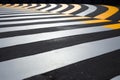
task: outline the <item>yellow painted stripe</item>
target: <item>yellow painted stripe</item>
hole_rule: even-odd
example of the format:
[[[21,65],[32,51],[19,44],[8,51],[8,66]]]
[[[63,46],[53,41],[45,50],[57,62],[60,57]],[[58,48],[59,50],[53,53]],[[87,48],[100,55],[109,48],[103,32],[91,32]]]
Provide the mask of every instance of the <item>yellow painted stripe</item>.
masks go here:
[[[118,24],[114,24],[106,25],[105,28],[116,29],[120,29],[120,23],[116,23]]]
[[[90,20],[86,21],[82,21],[85,22],[87,24],[97,23],[106,22],[110,22],[110,20]]]
[[[89,19],[91,17],[86,17],[82,16],[84,17],[80,17],[76,16],[78,17],[73,17],[69,18],[69,20],[73,20],[82,19]]]
[[[105,12],[95,17],[95,18],[106,19],[118,12],[120,10],[118,8],[114,6],[102,5],[103,6],[108,8],[109,9]]]
[[[80,5],[76,4],[70,4],[74,6],[75,7],[67,11],[66,11],[62,13],[68,14],[72,13],[80,9],[82,7]]]
[[[69,6],[66,4],[60,4],[62,7],[59,8],[51,11],[50,12],[54,13],[58,13],[58,12],[67,8]]]

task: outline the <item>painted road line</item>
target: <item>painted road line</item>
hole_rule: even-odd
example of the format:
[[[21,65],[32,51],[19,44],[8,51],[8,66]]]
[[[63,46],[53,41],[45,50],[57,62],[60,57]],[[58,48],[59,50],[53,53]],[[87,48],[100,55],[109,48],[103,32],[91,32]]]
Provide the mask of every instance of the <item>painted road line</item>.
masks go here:
[[[39,4],[31,4],[31,6],[24,7],[27,9],[29,9],[38,5]]]
[[[43,8],[47,6],[47,4],[41,4],[39,5],[41,6],[34,8],[38,10],[39,9]]]
[[[34,55],[41,53],[46,52],[53,50],[67,47],[72,46],[79,44],[81,44],[94,41],[105,39],[111,38],[115,37],[120,36],[120,30],[107,30],[109,31],[104,31],[92,33],[83,34],[70,36],[65,37],[55,38],[48,40],[41,41],[30,43],[24,44],[13,46],[2,48],[0,48],[1,58],[0,57],[0,62],[12,59],[23,57],[27,56]],[[10,53],[10,54],[7,53],[11,52]]]
[[[0,41],[0,48],[11,46],[23,44],[34,42],[46,40],[50,39],[63,37],[76,35],[81,34],[94,33],[94,32],[107,31],[112,29],[104,28],[101,26],[99,27],[86,28],[80,29],[67,30],[61,31],[50,32],[42,33],[28,35],[18,36],[6,38],[1,38]]]
[[[50,4],[50,7],[49,7],[39,10],[42,11],[44,12],[54,8],[57,7],[57,4]]]
[[[97,7],[93,5],[83,4],[88,7],[88,9],[80,13],[76,14],[77,15],[81,16],[85,16],[97,10]]]
[[[14,14],[10,14],[4,15],[0,15],[0,18],[5,17],[12,17],[16,16],[14,17],[21,16],[29,16],[32,15],[30,16],[35,15],[33,16],[38,15],[46,15],[44,14],[48,15],[46,14],[52,14],[53,15],[52,13],[40,13],[37,12],[33,13],[26,13]],[[54,14],[54,16],[55,15],[57,14]]]
[[[58,13],[63,10],[67,8],[69,6],[66,4],[60,4],[62,7],[59,8],[51,11],[50,12],[54,13]]]
[[[117,13],[119,10],[117,7],[112,6],[102,5],[107,8],[109,9],[105,12],[99,15],[95,16],[95,18],[104,19],[106,19]]]
[[[50,14],[52,15],[32,15],[28,16],[30,15],[26,16],[22,16],[14,17],[10,17],[0,18],[0,20],[9,20],[20,19],[24,19],[37,18],[45,18],[49,17],[47,18],[54,17],[65,17],[67,15],[54,15]],[[71,17],[70,15],[69,17]],[[72,15],[72,17],[73,17],[73,16]]]
[[[70,14],[80,9],[81,7],[81,5],[75,4],[70,4],[74,6],[74,8],[64,12],[62,13],[66,14]]]
[[[0,26],[8,25],[13,24],[11,25],[18,24],[30,23],[39,22],[43,22],[52,21],[56,21],[69,20],[74,20],[85,19],[87,17],[66,17],[64,18],[53,18],[47,19],[43,19],[35,20],[37,19],[31,20],[21,21],[17,20],[19,21],[9,22],[11,21],[7,22],[2,22],[1,21]]]
[[[43,53],[45,54],[41,54],[25,57],[20,58],[7,61],[1,62],[0,63],[0,76],[2,80],[19,80],[24,79],[31,76],[44,73],[49,71],[63,67],[74,63],[88,59],[94,57],[110,52],[120,49],[120,45],[119,40],[120,42],[120,37],[115,37],[113,38],[105,39],[97,41],[81,44],[76,45],[74,46],[58,49],[51,51]],[[22,68],[21,66],[22,64]]]
[[[120,23],[116,23],[118,24],[111,24],[104,26],[105,28],[116,29],[120,29]]]
[[[73,22],[63,22],[55,23],[43,24],[29,25],[22,26],[10,27],[0,28],[0,33],[4,32],[15,31],[26,30],[30,29],[28,30],[32,29],[36,29],[45,28],[56,27],[65,26],[74,25],[87,24],[85,23],[87,21],[71,21]],[[101,22],[108,22],[110,21],[102,20]],[[94,22],[93,20],[92,23],[97,23],[95,22],[97,21]],[[90,22],[92,21],[90,20],[89,20],[87,22],[91,21]],[[100,23],[100,21],[98,22]],[[91,23],[90,23],[90,24],[91,24]]]

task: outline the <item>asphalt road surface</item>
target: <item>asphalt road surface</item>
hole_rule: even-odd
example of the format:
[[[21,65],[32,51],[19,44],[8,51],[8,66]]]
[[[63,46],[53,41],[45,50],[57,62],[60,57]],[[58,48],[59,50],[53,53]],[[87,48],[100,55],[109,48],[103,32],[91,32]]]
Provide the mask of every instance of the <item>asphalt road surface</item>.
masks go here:
[[[101,5],[79,4],[0,4],[0,80],[120,80],[120,36],[120,6]]]

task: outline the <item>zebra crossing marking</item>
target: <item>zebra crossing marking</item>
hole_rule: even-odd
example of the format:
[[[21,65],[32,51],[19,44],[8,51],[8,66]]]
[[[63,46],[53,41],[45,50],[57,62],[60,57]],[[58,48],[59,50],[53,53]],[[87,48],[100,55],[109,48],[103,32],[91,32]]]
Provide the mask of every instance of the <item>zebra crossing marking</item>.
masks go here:
[[[64,12],[62,13],[66,14],[70,14],[80,9],[82,7],[80,5],[74,4],[70,4],[74,6],[74,8]],[[53,12],[53,11],[52,10],[52,12]],[[57,12],[56,11],[56,13],[57,13]]]
[[[59,8],[51,11],[49,12],[56,13],[57,13],[63,10],[64,9],[65,9],[69,6],[66,4],[60,4],[62,7]]]
[[[89,58],[101,55],[112,51],[120,49],[120,45],[119,40],[120,42],[120,37],[116,37],[114,38],[106,39],[92,42],[76,45],[74,46],[61,49],[59,49],[47,52],[43,54],[40,54],[26,57],[10,60],[8,61],[0,62],[0,76],[2,79],[3,80],[19,80],[35,75],[44,73],[58,68],[72,64]],[[108,46],[110,47],[106,47],[106,45]],[[80,57],[77,57],[78,56]],[[43,62],[40,62],[41,61]]]
[[[65,18],[60,18],[62,19],[57,18],[53,19],[40,19],[38,20],[34,19],[33,22],[36,21],[46,22],[46,20],[48,20],[48,22],[43,24],[42,23],[36,24],[29,24],[32,23],[28,18],[28,20],[24,22],[19,20],[19,19],[35,17],[35,15],[39,15],[42,17],[49,16],[60,16],[66,17],[66,15],[61,15],[50,13],[28,13],[22,14],[24,13],[20,14],[14,14],[2,15],[1,13],[0,19],[5,20],[10,19],[8,20],[14,19],[18,19],[15,24],[11,21],[7,22],[1,22],[0,34],[8,32],[21,31],[28,32],[26,31],[37,29],[35,30],[45,29],[49,28],[51,31],[39,33],[35,31],[35,33],[19,34],[16,36],[9,36],[1,38],[0,39],[0,52],[2,56],[1,55],[0,64],[0,78],[3,80],[19,80],[27,78],[36,75],[40,74],[60,68],[78,62],[91,58],[105,54],[107,54],[110,52],[120,49],[120,42],[119,44],[120,38],[119,34],[120,24],[117,22],[113,22],[112,24],[112,20],[96,19],[89,17],[79,17],[74,15],[74,16],[69,15],[69,19],[67,15],[67,19],[65,22],[56,22],[56,20],[61,21],[59,20],[64,21]],[[45,10],[45,9],[49,10],[50,8],[46,7],[47,5],[43,7],[38,6],[36,7],[42,10],[42,8]],[[59,30],[60,29],[67,26],[68,27],[76,27],[76,24],[77,28]],[[26,4],[23,5],[25,6],[21,5],[17,6],[19,7],[26,8],[30,7],[30,5]],[[65,9],[66,4],[62,4],[65,5],[58,9],[54,9],[54,11],[61,10]],[[92,25],[90,24],[95,24],[94,26],[90,27],[84,27],[84,25],[89,25],[87,24]],[[78,21],[69,21],[72,19],[78,19]],[[59,29],[57,30],[52,31],[53,27],[54,28]],[[14,6],[9,4],[8,4],[5,6]],[[51,20],[54,20],[54,23],[51,23]],[[83,21],[79,21],[79,19],[83,19]],[[26,25],[25,24],[26,22],[30,23]],[[106,25],[104,25],[101,23],[106,23]],[[18,23],[21,22],[22,26]],[[72,11],[70,8],[68,11]],[[97,26],[97,24],[101,24],[101,25]],[[6,55],[10,57],[6,58]],[[78,26],[81,27],[83,28],[78,28]],[[86,19],[90,19],[91,20],[86,20]],[[9,22],[10,24],[8,25]],[[13,50],[18,50],[16,51]]]
[[[111,29],[102,28],[101,26],[99,27],[87,28],[83,29],[85,28],[81,29],[76,29],[70,30],[60,31],[50,32],[34,34],[28,35],[18,36],[6,38],[1,39],[3,38],[0,39],[0,48],[11,46],[23,44],[34,42],[46,40],[56,38],[64,37],[76,35],[91,33],[103,31],[107,31]],[[52,36],[49,36],[50,35]]]
[[[39,9],[43,8],[47,6],[47,4],[41,4],[39,5],[41,6],[34,8],[38,10]]]
[[[40,11],[45,12],[56,7],[58,5],[56,4],[48,4],[51,6],[46,8],[40,10]]]
[[[88,9],[80,13],[76,14],[77,15],[81,16],[85,16],[95,11],[96,11],[97,7],[93,5],[85,4],[84,5],[88,7]]]
[[[24,7],[27,9],[37,6],[37,4],[31,4],[31,6]]]
[[[57,7],[57,4],[49,4],[50,6],[49,6],[46,4],[39,4],[39,6],[37,6],[30,10],[41,12],[44,12],[44,11],[47,12],[55,13],[59,14],[59,12],[63,13],[64,14],[68,14],[72,15],[70,14],[75,15],[85,16],[92,17],[90,16],[89,15],[90,14],[91,14],[95,12],[97,13],[96,10],[97,12],[97,8],[101,8],[97,6],[100,6],[106,8],[107,8],[107,10],[99,14],[93,16],[94,18],[103,19],[109,19],[110,18],[110,20],[114,19],[113,20],[115,19],[113,18],[112,18],[109,17],[116,15],[117,16],[120,12],[118,7],[106,5],[97,5],[83,4],[84,6],[80,5],[82,4],[59,4],[62,6],[57,9],[53,10],[50,10],[52,11],[47,10],[47,7],[49,10],[50,7],[53,8],[51,7],[55,8],[56,7],[51,5],[56,5]],[[20,9],[26,9],[32,5],[31,3],[31,5],[27,4],[23,4],[18,6],[15,8],[24,7],[22,8]],[[61,11],[65,9],[70,8],[71,5],[73,6],[74,8],[69,9],[69,10],[61,12]],[[4,6],[8,7],[9,6],[10,7],[16,5],[16,4],[13,5],[7,4],[2,6],[6,7]],[[85,6],[87,7],[89,8],[84,11],[84,7]],[[83,9],[83,11],[79,13],[79,9],[80,10]],[[74,14],[74,12],[78,12],[76,13]],[[43,9],[43,11],[42,10],[39,9]],[[76,8],[74,7],[76,7],[78,8]],[[72,11],[73,13],[71,13]]]

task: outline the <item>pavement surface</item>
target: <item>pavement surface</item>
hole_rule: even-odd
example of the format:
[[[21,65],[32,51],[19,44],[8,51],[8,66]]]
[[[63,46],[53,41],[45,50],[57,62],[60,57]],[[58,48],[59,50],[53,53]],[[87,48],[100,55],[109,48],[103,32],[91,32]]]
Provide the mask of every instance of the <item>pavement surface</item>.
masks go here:
[[[120,80],[120,36],[120,6],[102,5],[80,4],[0,4],[0,80]]]

